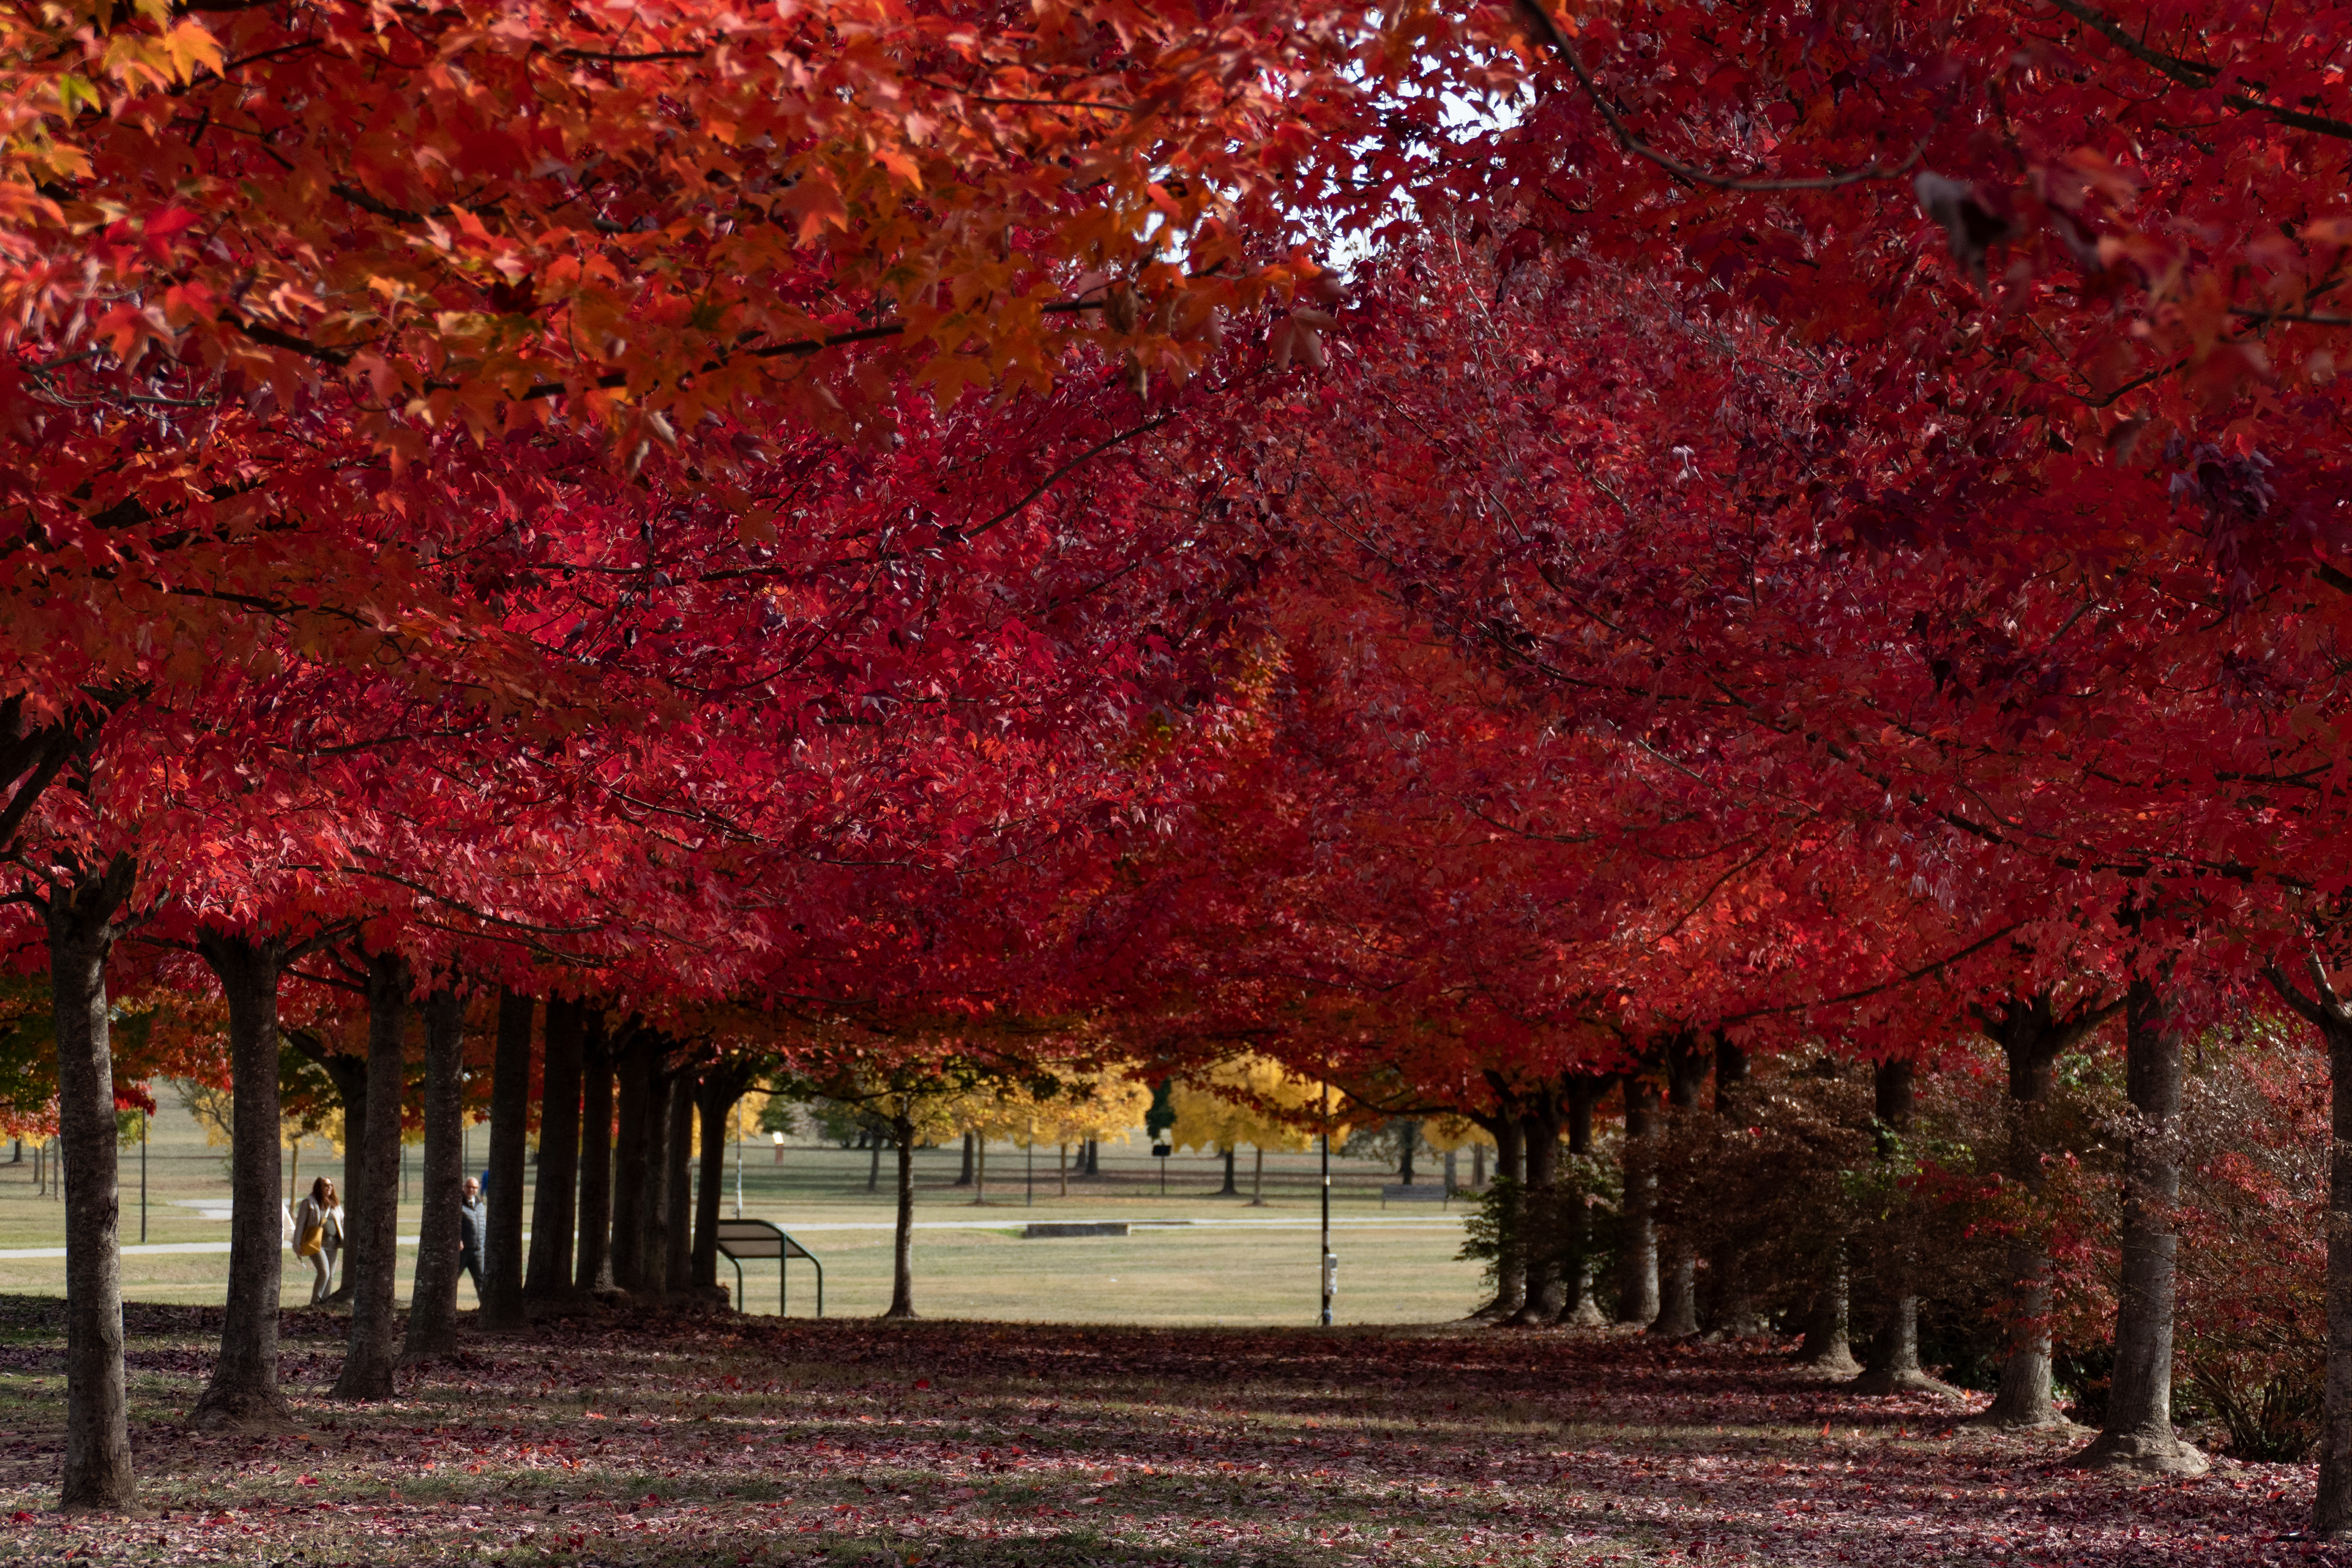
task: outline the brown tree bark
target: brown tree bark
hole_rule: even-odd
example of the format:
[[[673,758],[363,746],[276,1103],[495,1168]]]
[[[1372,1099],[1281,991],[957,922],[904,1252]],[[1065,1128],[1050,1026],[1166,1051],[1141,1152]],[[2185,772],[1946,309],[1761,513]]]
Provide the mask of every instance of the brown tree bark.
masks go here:
[[[739,1061],[710,1068],[704,1073],[695,1100],[700,1129],[699,1178],[696,1188],[690,1281],[698,1289],[715,1290],[718,1285],[716,1229],[723,1199],[728,1119],[751,1081],[751,1068]],[[744,1303],[732,1303],[740,1312]]]
[[[1748,1053],[1727,1034],[1718,1033],[1716,1038],[1714,1109],[1718,1117],[1734,1119],[1738,1112],[1740,1092],[1748,1083],[1750,1068]]]
[[[665,1144],[667,1162],[664,1183],[665,1206],[663,1240],[666,1290],[686,1291],[691,1285],[692,1218],[694,1197],[692,1162],[698,1077],[692,1070],[680,1070],[671,1079],[668,1105],[669,1121]]]
[[[911,1115],[902,1110],[889,1124],[897,1146],[898,1192],[893,1258],[894,1267],[892,1299],[882,1317],[887,1320],[917,1318],[912,1301],[911,1236],[913,1218],[912,1143],[914,1129]]]
[[[665,1067],[668,1041],[657,1038],[652,1042],[643,1132],[645,1190],[638,1207],[637,1284],[632,1290],[653,1307],[664,1304],[668,1290],[672,1101],[679,1075]]]
[[[2063,1010],[2049,993],[2016,996],[1978,1012],[1980,1029],[2004,1051],[2009,1079],[2004,1155],[2005,1174],[2038,1199],[2045,1188],[2046,1119],[2056,1060],[2122,1004],[2095,1004]],[[2008,1249],[2008,1268],[2013,1289],[2016,1322],[1992,1404],[1977,1420],[2001,1428],[2040,1427],[2065,1424],[2055,1407],[2049,1314],[2052,1307],[2051,1260],[2040,1238],[2023,1233]]]
[[[1655,1221],[1656,1183],[1655,1152],[1657,1090],[1646,1074],[1637,1071],[1622,1078],[1625,1134],[1622,1148],[1623,1197],[1622,1206],[1622,1236],[1620,1252],[1616,1322],[1645,1326],[1656,1320],[1660,1311],[1659,1252]]]
[[[121,1511],[134,1506],[136,1488],[128,1429],[121,1286],[117,1142],[106,966],[125,927],[118,918],[134,890],[137,866],[129,854],[117,854],[101,872],[79,871],[37,899],[47,930],[58,1059],[58,1111],[67,1237],[67,1428],[59,1507],[68,1511]]]
[[[1570,1326],[1598,1328],[1607,1322],[1596,1298],[1594,1265],[1591,1256],[1592,1241],[1591,1210],[1580,1184],[1576,1201],[1568,1212],[1567,1252],[1570,1260],[1563,1307],[1555,1321]],[[1564,1085],[1565,1134],[1570,1155],[1583,1159],[1591,1156],[1593,1110],[1611,1080],[1601,1074],[1578,1073],[1569,1075]]]
[[[195,946],[222,987],[227,1008],[233,1106],[231,1231],[226,1301],[218,1354],[191,1416],[192,1425],[202,1430],[266,1430],[280,1427],[291,1415],[278,1382],[278,1333],[283,1257],[278,1000],[286,946],[281,938],[206,930]]]
[[[1843,1377],[1860,1374],[1861,1364],[1852,1354],[1849,1332],[1849,1276],[1842,1252],[1828,1270],[1808,1312],[1797,1356],[1801,1364]]]
[[[1647,1331],[1664,1337],[1690,1337],[1700,1330],[1696,1286],[1697,1250],[1685,1209],[1696,1195],[1679,1190],[1671,1191],[1660,1228],[1660,1310]],[[1696,1035],[1685,1030],[1666,1041],[1667,1099],[1672,1124],[1685,1134],[1710,1063],[1711,1053],[1702,1050]]]
[[[655,1120],[658,1041],[651,1031],[634,1025],[625,1030],[614,1053],[617,1128],[612,1162],[611,1208],[609,1255],[611,1284],[633,1293],[643,1288],[646,1277],[644,1261],[645,1213],[651,1178],[648,1124]]]
[[[2331,1150],[2326,1233],[2328,1245],[2326,1297],[2328,1331],[2317,1482],[2313,1507],[2311,1532],[2321,1539],[2338,1539],[2352,1533],[2352,1005],[2336,990],[2320,961],[2314,956],[2305,965],[2310,989],[2307,993],[2275,965],[2265,969],[2265,977],[2283,1000],[2319,1031],[2328,1057],[2331,1078]]]
[[[534,998],[501,988],[497,1022],[488,1155],[481,1322],[483,1328],[510,1330],[523,1325],[523,1191],[526,1175]]]
[[[432,992],[425,1004],[424,1145],[419,1242],[404,1354],[410,1359],[445,1354],[457,1346],[457,1293],[460,1275],[461,1226],[459,1209],[463,1200],[463,1012],[456,992],[445,985]]]
[[[1748,1284],[1748,1267],[1737,1238],[1727,1239],[1711,1262],[1719,1299],[1713,1319],[1715,1334],[1750,1338],[1767,1333],[1767,1326],[1756,1310]],[[1724,1132],[1735,1134],[1743,1124],[1744,1094],[1750,1075],[1748,1053],[1727,1034],[1718,1031],[1715,1038],[1714,1112]]]
[[[2179,1438],[2171,1422],[2176,1239],[2172,1217],[2181,1182],[2179,1125],[2183,1074],[2181,1027],[2168,995],[2157,983],[2143,978],[2133,981],[2126,996],[2126,1091],[2136,1118],[2125,1161],[2120,1280],[2115,1359],[2105,1424],[2100,1435],[2070,1462],[2087,1468],[2122,1468],[2169,1475],[2200,1475],[2209,1466],[2203,1454]]]
[[[525,1301],[552,1301],[565,1296],[572,1287],[576,1189],[579,1183],[583,1111],[583,1007],[576,999],[551,995],[546,1010],[538,1171],[533,1195],[531,1239],[523,1289]]]
[[[398,1177],[402,1089],[404,1080],[404,1043],[411,977],[404,958],[386,952],[366,958],[365,987],[369,1014],[368,1092],[364,1123],[354,1140],[361,1146],[358,1191],[346,1198],[347,1269],[352,1289],[352,1318],[345,1361],[329,1397],[358,1401],[383,1400],[394,1396]]]
[[[1862,1395],[1893,1395],[1915,1392],[1949,1392],[1948,1386],[1928,1376],[1920,1366],[1916,1329],[1917,1298],[1910,1279],[1907,1247],[1899,1240],[1885,1250],[1886,1275],[1877,1280],[1872,1331],[1861,1374],[1850,1386]],[[1891,1058],[1874,1066],[1874,1111],[1881,1159],[1893,1158],[1914,1121],[1916,1069],[1908,1059]]]
[[[1497,1239],[1499,1250],[1496,1261],[1496,1292],[1493,1300],[1473,1316],[1505,1320],[1520,1310],[1527,1297],[1524,1182],[1525,1178],[1525,1132],[1511,1098],[1504,1097],[1495,1117],[1479,1119],[1497,1142],[1496,1179],[1507,1180],[1521,1190],[1511,1200],[1515,1207],[1507,1213]]]
[[[583,1018],[582,1053],[582,1133],[575,1283],[582,1291],[606,1291],[616,1287],[610,1249],[613,1232],[612,1176],[614,1163],[614,1055],[602,1010],[589,1010]]]
[[[1520,1120],[1527,1175],[1522,1205],[1523,1299],[1520,1306],[1504,1321],[1510,1326],[1547,1325],[1557,1320],[1565,1305],[1565,1291],[1554,1245],[1537,1245],[1532,1234],[1536,1216],[1553,1212],[1557,1194],[1561,1113],[1559,1096],[1552,1085],[1541,1085]]]

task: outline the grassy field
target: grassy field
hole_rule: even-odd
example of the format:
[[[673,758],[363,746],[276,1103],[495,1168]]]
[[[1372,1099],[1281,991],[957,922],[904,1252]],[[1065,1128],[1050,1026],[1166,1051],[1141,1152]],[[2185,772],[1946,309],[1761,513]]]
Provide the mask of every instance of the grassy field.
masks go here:
[[[1311,1323],[1318,1307],[1318,1176],[1310,1155],[1269,1159],[1266,1206],[1220,1195],[1222,1163],[1198,1155],[1171,1157],[1162,1196],[1160,1166],[1139,1143],[1106,1147],[1104,1178],[1072,1181],[1062,1197],[1052,1149],[1039,1150],[1032,1205],[1022,1151],[1000,1145],[989,1153],[986,1206],[953,1184],[961,1160],[954,1147],[918,1152],[917,1305],[928,1315],[1034,1321],[1244,1326]],[[835,1147],[748,1145],[742,1163],[743,1213],[779,1223],[823,1260],[829,1314],[876,1314],[888,1301],[892,1174],[887,1155],[875,1191],[868,1155]],[[1335,1163],[1335,1250],[1341,1260],[1337,1316],[1344,1323],[1437,1322],[1460,1317],[1478,1302],[1478,1266],[1458,1261],[1461,1209],[1418,1204],[1381,1209],[1377,1189],[1395,1174],[1345,1159]],[[140,1150],[122,1151],[126,1297],[156,1303],[219,1304],[225,1298],[227,1178],[223,1149],[207,1149],[196,1125],[166,1094],[147,1149],[147,1246],[211,1248],[202,1251],[139,1251]],[[33,1156],[11,1166],[0,1146],[0,1293],[48,1294],[63,1291],[63,1258],[6,1255],[63,1248],[63,1206],[36,1186]],[[1023,1240],[1020,1228],[1030,1218],[1183,1221],[1118,1239]],[[747,1304],[773,1312],[778,1288],[772,1262],[745,1265]],[[814,1277],[802,1263],[793,1267],[790,1303],[794,1316],[814,1311]],[[299,1181],[341,1170],[340,1158],[310,1146],[300,1154]],[[309,1274],[289,1258],[283,1301],[290,1307],[307,1301]],[[488,1145],[484,1128],[469,1129],[471,1168],[478,1169]],[[414,1238],[421,1217],[414,1201],[402,1207],[401,1234]],[[730,1164],[721,1212],[733,1213],[735,1174]],[[1239,1176],[1245,1195],[1253,1174],[1244,1155]],[[460,1284],[461,1307],[474,1305],[470,1284]],[[412,1197],[417,1151],[409,1150]]]
[[[539,1323],[528,1337],[469,1336],[461,1353],[404,1374],[396,1401],[352,1408],[318,1397],[340,1360],[340,1319],[289,1312],[286,1365],[297,1422],[267,1436],[205,1437],[179,1426],[208,1364],[216,1311],[138,1306],[128,1314],[140,1517],[106,1521],[52,1513],[62,1422],[58,1302],[0,1297],[0,1557],[378,1568],[478,1561],[500,1568],[632,1568],[668,1563],[810,1568],[1519,1568],[1568,1564],[2205,1564],[2308,1561],[2310,1544],[2281,1540],[2309,1506],[2309,1468],[2228,1465],[2192,1483],[2084,1476],[2054,1463],[2083,1434],[1992,1435],[1958,1423],[1964,1409],[1929,1398],[1864,1401],[1758,1347],[1659,1343],[1629,1334],[1465,1328],[1276,1331],[589,1315]]]

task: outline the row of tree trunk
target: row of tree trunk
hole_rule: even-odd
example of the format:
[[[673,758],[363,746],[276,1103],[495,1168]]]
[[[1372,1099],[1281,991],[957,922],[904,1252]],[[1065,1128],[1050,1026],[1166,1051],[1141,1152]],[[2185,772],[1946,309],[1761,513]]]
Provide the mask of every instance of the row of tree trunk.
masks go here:
[[[2200,1473],[2207,1461],[2173,1429],[2171,1395],[2176,1247],[2170,1215],[2179,1192],[2183,1034],[2162,988],[2143,978],[2119,998],[2063,1006],[2047,992],[2018,996],[1979,1012],[1979,1025],[2005,1052],[2010,1080],[2009,1173],[2036,1192],[2042,1188],[2054,1062],[2116,1009],[2126,1014],[2126,1093],[2135,1116],[2122,1190],[2121,1267],[2115,1364],[2105,1428],[2075,1462],[2175,1474]],[[1689,1031],[1654,1042],[1650,1070],[1618,1077],[1623,1109],[1622,1228],[1614,1320],[1671,1336],[1698,1333],[1696,1248],[1659,1218],[1655,1161],[1661,1076],[1669,1114],[1692,1113],[1710,1067],[1716,1076],[1717,1113],[1727,1113],[1748,1070],[1737,1046],[1718,1037],[1710,1051]],[[1843,1268],[1825,1285],[1800,1354],[1822,1367],[1858,1371],[1858,1390],[1888,1394],[1939,1387],[1919,1364],[1916,1298],[1899,1259],[1878,1282],[1864,1363],[1855,1370],[1846,1343]],[[1610,1079],[1574,1073],[1534,1087],[1495,1082],[1502,1109],[1480,1119],[1497,1143],[1499,1172],[1527,1195],[1549,1191],[1563,1132],[1571,1155],[1589,1152],[1592,1103]],[[2011,1427],[2057,1425],[2049,1328],[2051,1259],[2026,1235],[2011,1245],[2015,1330],[1987,1422]],[[1505,1224],[1496,1298],[1481,1313],[1510,1325],[1601,1320],[1588,1270],[1547,1270],[1525,1227]],[[2352,1440],[2352,1256],[2331,1248],[2330,1454]],[[2331,1207],[2345,1210],[2352,1182],[2352,1007],[2327,994],[2303,1000],[2337,1055],[2337,1150]],[[1874,1116],[1880,1158],[1894,1159],[1912,1124],[1915,1068],[1899,1057],[1874,1067]],[[2323,1516],[2352,1526],[2352,1474],[2323,1458]],[[1587,1212],[1580,1202],[1568,1207],[1559,1256],[1581,1257]],[[1720,1281],[1723,1326],[1737,1333],[1749,1326],[1736,1279]],[[2326,1513],[2328,1485],[2346,1494],[2341,1513]]]
[[[518,1321],[523,1298],[613,1287],[660,1300],[675,1283],[715,1285],[715,1232],[725,1116],[749,1080],[691,1070],[679,1044],[635,1022],[609,1040],[602,1017],[563,1001],[551,1007],[541,1175],[528,1267],[519,1240],[531,1002],[501,998],[499,1078],[492,1098],[492,1234],[485,1316],[492,1324]],[[105,969],[138,869],[122,854],[100,865],[70,868],[36,899],[48,935],[58,1054],[59,1127],[68,1220],[68,1425],[61,1503],[71,1508],[126,1509],[135,1498],[123,1374],[115,1115]],[[2175,1242],[2169,1215],[2179,1192],[2182,1032],[2162,988],[2142,978],[2126,993],[2127,1095],[2138,1119],[2126,1161],[2116,1356],[2105,1427],[2082,1460],[2181,1473],[2204,1468],[2170,1424]],[[219,1357],[194,1416],[205,1426],[247,1426],[285,1419],[278,1382],[280,1150],[278,1140],[278,980],[289,961],[350,936],[337,931],[299,945],[269,933],[207,936],[199,947],[227,995],[236,1102],[229,1294]],[[321,1051],[355,1128],[345,1164],[352,1333],[336,1396],[373,1400],[393,1393],[400,1095],[369,1091],[404,1082],[405,1016],[415,980],[396,955],[353,955],[342,966],[370,1006],[365,1062]],[[426,1209],[412,1347],[430,1350],[454,1321],[458,1012],[446,987],[427,998]],[[1625,1233],[1617,1315],[1676,1329],[1684,1317],[1685,1261],[1671,1241],[1661,1265],[1650,1147],[1658,1108],[1650,1073],[1625,1079]],[[2015,1125],[2011,1155],[2021,1181],[2039,1182],[2038,1122],[2057,1054],[2105,1014],[2031,994],[1983,1012],[1982,1026],[2008,1054]],[[2315,1526],[2329,1532],[2352,1527],[2352,1248],[2330,1245],[2330,1354]],[[1541,1187],[1564,1131],[1573,1154],[1589,1147],[1591,1085],[1574,1081],[1513,1098],[1490,1120],[1502,1175]],[[2332,1057],[2336,1145],[2329,1198],[2331,1243],[2352,1223],[2352,1010],[2315,965],[2308,989],[2273,969],[2270,983],[2320,1031]],[[1506,1248],[1493,1313],[1517,1322],[1595,1313],[1590,1278],[1529,1277],[1525,1251]],[[1992,1411],[2011,1426],[2053,1421],[2049,1336],[2025,1309]],[[1916,1371],[1916,1307],[1896,1284],[1869,1374],[1896,1379]],[[1670,1105],[1685,1112],[1696,1093],[1694,1040],[1662,1041]],[[1897,1134],[1909,1113],[1908,1068],[1890,1062],[1880,1070],[1880,1124]],[[2049,1260],[2022,1240],[2012,1262],[2023,1307],[2047,1301]],[[896,1312],[909,1312],[905,1132],[896,1128],[902,1173]],[[707,1130],[702,1201],[688,1215],[687,1143],[698,1110]],[[1738,1080],[1717,1043],[1718,1099]],[[602,1134],[618,1101],[618,1150]]]
[[[269,932],[208,933],[197,946],[227,998],[234,1116],[229,1288],[218,1357],[191,1418],[204,1428],[268,1427],[289,1418],[278,1375],[282,1263],[278,989],[288,965],[321,951],[368,1006],[367,1052],[353,1056],[298,1030],[289,1042],[327,1070],[345,1106],[345,1294],[352,1307],[349,1346],[332,1396],[361,1401],[390,1397],[400,1357],[433,1354],[455,1343],[459,1262],[464,1011],[454,976],[425,992],[423,1226],[404,1343],[396,1307],[399,1169],[408,1018],[417,979],[399,955],[335,951],[354,934],[342,927],[298,942]],[[525,995],[500,993],[493,1069],[482,1320],[486,1327],[519,1327],[529,1301],[612,1290],[659,1303],[674,1291],[717,1291],[717,1229],[728,1117],[755,1076],[751,1063],[703,1064],[687,1046],[635,1020],[616,1032],[580,1000],[557,997],[547,1007],[540,1165],[528,1255],[522,1225],[536,1002]],[[68,1426],[60,1501],[64,1508],[121,1511],[136,1501],[124,1375],[114,1092],[105,971],[138,871],[127,854],[56,882],[39,902],[49,938],[59,1067],[59,1127],[68,1224]],[[699,1194],[687,1169],[698,1114],[703,1130]]]

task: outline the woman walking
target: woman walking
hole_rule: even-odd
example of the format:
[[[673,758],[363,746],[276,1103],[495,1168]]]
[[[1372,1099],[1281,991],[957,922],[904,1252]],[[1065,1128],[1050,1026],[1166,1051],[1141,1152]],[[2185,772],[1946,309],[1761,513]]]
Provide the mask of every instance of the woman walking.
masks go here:
[[[315,1179],[311,1189],[293,1212],[293,1247],[298,1256],[310,1261],[316,1273],[310,1305],[320,1305],[330,1293],[331,1275],[342,1241],[342,1214],[333,1181],[323,1176]]]

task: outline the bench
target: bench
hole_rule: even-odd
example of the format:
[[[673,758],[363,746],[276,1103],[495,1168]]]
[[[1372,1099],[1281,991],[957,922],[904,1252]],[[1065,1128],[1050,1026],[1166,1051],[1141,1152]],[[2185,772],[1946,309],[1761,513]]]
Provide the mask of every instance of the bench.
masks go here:
[[[1129,1234],[1129,1222],[1032,1222],[1025,1225],[1024,1239],[1045,1239],[1084,1237],[1124,1237]]]
[[[744,1310],[742,1260],[775,1259],[779,1263],[779,1316],[786,1315],[788,1301],[788,1264],[794,1258],[810,1261],[816,1273],[816,1316],[823,1316],[824,1275],[820,1260],[769,1221],[749,1218],[721,1219],[718,1222],[716,1239],[718,1250],[734,1265],[737,1281],[735,1301],[739,1311]]]
[[[1450,1196],[1446,1186],[1440,1184],[1384,1184],[1380,1190],[1383,1208],[1390,1202],[1437,1202],[1446,1205]]]

